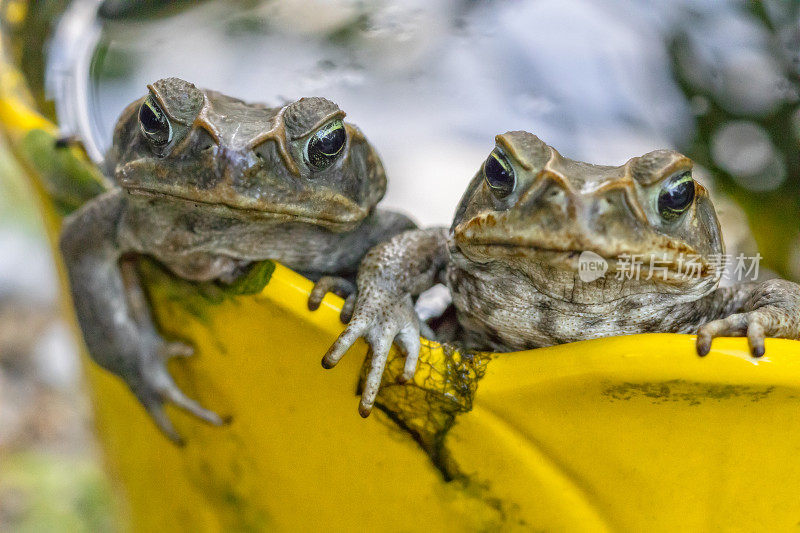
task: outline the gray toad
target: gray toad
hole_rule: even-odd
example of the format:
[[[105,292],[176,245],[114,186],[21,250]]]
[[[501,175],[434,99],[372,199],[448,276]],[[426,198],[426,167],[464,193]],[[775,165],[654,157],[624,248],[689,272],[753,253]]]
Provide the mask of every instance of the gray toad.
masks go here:
[[[180,342],[166,342],[157,332],[130,258],[142,254],[151,256],[182,278],[200,281],[215,280],[232,281],[253,261],[273,259],[318,280],[308,306],[316,308],[327,290],[348,296],[348,282],[336,276],[353,276],[362,257],[371,246],[415,225],[403,215],[374,208],[385,193],[386,177],[377,154],[357,128],[343,121],[344,114],[334,103],[322,98],[305,98],[276,109],[249,103],[169,77],[149,86],[149,94],[127,107],[118,121],[106,165],[117,187],[89,202],[65,220],[60,245],[67,269],[77,315],[90,354],[97,363],[121,377],[168,436],[179,439],[162,407],[169,401],[213,424],[221,424],[220,416],[201,407],[177,388],[165,365],[168,357],[191,354],[192,348]]]

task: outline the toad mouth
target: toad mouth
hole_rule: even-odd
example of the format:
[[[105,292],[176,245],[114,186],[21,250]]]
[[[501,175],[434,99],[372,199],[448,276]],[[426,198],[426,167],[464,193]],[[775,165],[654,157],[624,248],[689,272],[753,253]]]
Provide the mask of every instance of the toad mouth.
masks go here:
[[[648,252],[634,252],[627,250],[611,253],[595,247],[588,247],[581,249],[569,248],[565,247],[561,248],[543,246],[536,243],[517,243],[498,241],[485,241],[481,242],[460,243],[472,248],[480,248],[510,255],[525,256],[539,255],[548,258],[553,258],[557,262],[564,263],[576,268],[582,254],[589,252],[607,262],[611,271],[617,271],[620,264],[629,267],[633,264],[642,274],[667,271],[671,274],[680,276],[687,267],[686,258],[694,258],[699,269],[699,275],[703,277],[713,274],[714,268],[706,260],[696,253],[682,252],[668,254],[664,251]]]
[[[289,208],[271,205],[267,208],[245,207],[222,201],[211,201],[163,192],[158,192],[141,188],[130,187],[125,189],[129,193],[139,196],[153,198],[160,198],[179,201],[191,204],[200,204],[215,207],[220,207],[242,213],[248,214],[258,218],[279,219],[288,219],[292,221],[306,223],[325,227],[335,230],[348,230],[353,228],[366,218],[366,210],[359,209],[358,216],[337,218],[321,216],[310,216]]]

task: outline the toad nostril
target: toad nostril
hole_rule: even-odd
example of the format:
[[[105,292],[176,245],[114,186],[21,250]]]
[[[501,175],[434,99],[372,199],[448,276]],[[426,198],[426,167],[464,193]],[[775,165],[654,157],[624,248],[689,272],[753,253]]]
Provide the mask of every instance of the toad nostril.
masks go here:
[[[212,151],[217,144],[213,135],[204,128],[195,129],[194,140],[192,144],[196,153],[205,154]]]
[[[548,181],[539,182],[539,187],[533,187],[527,191],[516,204],[528,212],[540,211],[546,211],[554,215],[558,213],[570,213],[574,209],[572,196],[558,182]]]
[[[598,224],[605,220],[606,221],[612,220],[623,221],[626,226],[633,224],[637,226],[647,222],[646,217],[644,218],[636,198],[632,198],[628,190],[618,188],[607,191],[590,200],[590,219]]]
[[[621,190],[613,190],[594,197],[589,197],[587,202],[590,207],[589,213],[590,219],[599,224],[601,220],[606,220],[610,218],[616,218],[621,217],[628,218],[630,214],[625,201],[624,194]]]
[[[612,210],[613,206],[613,201],[608,197],[604,196],[597,199],[594,203],[594,210],[596,214],[601,215],[606,213]]]
[[[562,210],[567,209],[568,205],[568,194],[564,189],[556,184],[551,184],[543,194],[541,198],[543,204],[550,206],[550,208],[554,208]]]

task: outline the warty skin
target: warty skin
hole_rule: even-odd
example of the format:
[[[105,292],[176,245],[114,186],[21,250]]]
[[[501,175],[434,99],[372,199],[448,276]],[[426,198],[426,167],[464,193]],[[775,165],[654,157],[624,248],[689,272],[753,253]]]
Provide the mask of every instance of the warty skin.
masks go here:
[[[532,134],[516,130],[496,137],[496,147],[465,191],[450,228],[417,229],[402,233],[371,250],[362,261],[357,280],[358,296],[352,320],[323,358],[323,367],[332,368],[360,336],[372,347],[372,358],[359,409],[367,417],[373,407],[389,349],[394,341],[406,357],[403,380],[413,377],[420,348],[418,322],[412,298],[440,281],[448,286],[461,330],[459,343],[468,349],[503,352],[535,348],[599,337],[651,332],[697,333],[697,354],[708,354],[714,336],[747,336],[753,357],[764,355],[764,337],[800,338],[800,285],[779,279],[719,288],[718,258],[725,252],[714,207],[704,187],[691,178],[692,160],[675,151],[659,150],[634,158],[619,167],[593,165],[566,158]],[[610,271],[592,282],[580,280],[579,257],[588,250],[608,262]],[[625,258],[639,257],[643,267],[637,276],[625,274]],[[687,261],[695,263],[689,271]]]

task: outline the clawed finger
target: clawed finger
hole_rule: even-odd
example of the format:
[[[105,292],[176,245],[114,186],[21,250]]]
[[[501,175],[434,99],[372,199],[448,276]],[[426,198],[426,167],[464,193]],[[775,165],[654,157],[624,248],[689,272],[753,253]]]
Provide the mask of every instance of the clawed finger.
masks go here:
[[[419,330],[418,334],[427,339],[435,341],[437,340],[437,336],[431,327],[426,323],[420,320],[419,326]]]
[[[403,373],[399,376],[398,381],[402,383],[409,381],[414,377],[419,357],[419,353],[421,348],[419,333],[412,325],[400,332],[395,341],[398,346],[403,352],[406,358],[405,361]]]
[[[352,318],[357,300],[357,294],[355,291],[346,298],[340,314],[340,318],[341,322],[346,324],[350,322]]]
[[[308,306],[309,310],[313,311],[319,308],[324,297],[329,292],[330,292],[345,299],[355,291],[355,287],[353,283],[343,278],[331,276],[324,276],[315,283],[308,300]]]
[[[218,414],[204,408],[197,402],[186,396],[174,383],[170,383],[165,389],[161,391],[164,398],[179,407],[210,424],[219,426],[224,423],[222,418]]]
[[[217,414],[202,407],[199,403],[185,395],[175,383],[166,366],[166,359],[170,357],[191,355],[193,350],[189,345],[178,342],[164,343],[160,349],[161,357],[147,358],[140,370],[140,384],[134,391],[161,431],[172,441],[182,445],[183,441],[172,424],[164,409],[164,405],[169,402],[183,409],[189,413],[210,424],[219,426],[224,423],[223,419]]]
[[[703,325],[699,329],[697,335],[696,347],[698,355],[703,356],[707,355],[710,351],[713,338],[724,336],[742,336],[747,334],[751,352],[756,357],[763,355],[764,351],[763,341],[764,337],[764,329],[758,321],[753,319],[746,314],[741,313],[732,315],[724,319],[716,320]]]
[[[171,441],[177,445],[183,446],[185,443],[181,436],[178,434],[167,415],[160,401],[151,397],[143,398],[139,397],[141,402],[161,432]]]
[[[327,369],[333,368],[356,341],[359,337],[360,338],[366,329],[366,325],[360,324],[352,324],[343,331],[332,345],[322,360],[322,366]]]
[[[702,357],[706,356],[710,351],[712,339],[711,335],[702,330],[700,330],[697,335],[696,344],[696,350],[698,355]]]
[[[309,310],[314,311],[318,309],[325,295],[327,294],[328,290],[327,286],[322,283],[322,279],[315,283],[309,296],[307,304]]]
[[[359,406],[359,412],[361,416],[365,418],[369,416],[372,410],[379,390],[389,351],[391,347],[391,338],[384,338],[373,344],[373,350],[370,369],[366,378]]]
[[[765,330],[763,325],[757,320],[752,320],[748,327],[747,336],[751,354],[755,357],[760,357],[764,355],[765,351],[764,341],[765,335]]]
[[[168,342],[163,346],[162,351],[163,356],[167,359],[175,357],[186,358],[192,356],[194,353],[194,348],[186,343],[180,342]]]

